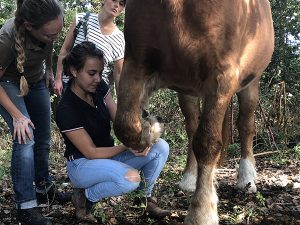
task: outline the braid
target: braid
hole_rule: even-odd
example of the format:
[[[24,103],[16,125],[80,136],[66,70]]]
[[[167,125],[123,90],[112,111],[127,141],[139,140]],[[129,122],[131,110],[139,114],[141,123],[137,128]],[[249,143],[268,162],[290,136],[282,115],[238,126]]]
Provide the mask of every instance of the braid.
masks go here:
[[[24,75],[25,51],[25,36],[26,30],[24,24],[25,21],[31,24],[34,29],[38,29],[48,22],[56,18],[63,13],[63,9],[62,9],[58,0],[17,0],[17,9],[15,13],[15,19],[14,21],[16,34],[15,43],[15,47],[17,54],[17,67],[18,71],[21,75],[20,84],[20,96],[23,96],[27,94],[29,90],[27,82]]]
[[[17,9],[15,15],[16,16],[14,21],[15,25],[16,32],[15,47],[17,54],[17,68],[20,74],[21,74],[20,83],[20,96],[24,96],[28,94],[29,88],[28,89],[28,84],[25,77],[24,78],[24,73],[25,53],[24,49],[25,41],[25,28],[23,23],[24,21],[19,17],[20,11],[18,10],[22,7],[23,1],[24,0],[18,0],[17,3]]]
[[[16,25],[16,35],[15,44],[15,48],[17,52],[17,68],[19,72],[19,73],[23,74],[24,72],[23,63],[24,65],[25,59],[24,45],[25,41],[25,29],[23,25],[22,25],[18,27]]]

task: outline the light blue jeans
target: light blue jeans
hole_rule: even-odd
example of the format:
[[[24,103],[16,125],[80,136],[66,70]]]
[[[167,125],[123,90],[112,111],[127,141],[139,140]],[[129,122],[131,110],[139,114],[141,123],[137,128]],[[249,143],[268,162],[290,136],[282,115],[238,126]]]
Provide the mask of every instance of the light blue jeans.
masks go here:
[[[128,193],[138,188],[144,191],[144,196],[150,196],[155,183],[167,160],[169,152],[169,145],[162,138],[157,143],[153,145],[147,156],[139,157],[136,156],[128,150],[121,153],[115,156],[111,159],[101,159],[89,160],[85,158],[76,159],[72,161],[67,161],[67,167],[68,175],[75,188],[84,188],[86,197],[92,202],[97,202],[106,197],[119,196],[123,194]],[[137,182],[130,181],[124,176],[128,171],[134,169],[135,169],[141,172],[142,182]]]
[[[50,96],[49,91],[45,84],[45,79],[29,86],[29,92],[27,96],[23,97],[17,96],[20,94],[19,85],[6,81],[0,81],[0,85],[3,87],[10,99],[21,112],[25,116],[31,120],[35,126],[35,130],[30,129],[33,134],[33,140],[29,141],[28,139],[26,144],[18,144],[17,140],[13,141],[12,157],[11,164],[11,174],[13,183],[13,187],[16,197],[17,208],[23,209],[37,207],[35,187],[34,189],[34,181],[37,187],[42,186],[42,183],[51,182],[48,171],[48,164],[51,132],[50,129]],[[6,122],[9,128],[11,133],[13,133],[13,120],[9,113],[0,104],[0,114]]]

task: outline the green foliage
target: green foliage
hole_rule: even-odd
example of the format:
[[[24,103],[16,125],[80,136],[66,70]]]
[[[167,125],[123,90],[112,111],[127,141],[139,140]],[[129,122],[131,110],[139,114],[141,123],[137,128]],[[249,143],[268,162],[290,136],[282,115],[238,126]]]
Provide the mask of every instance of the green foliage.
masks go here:
[[[9,148],[7,149],[0,149],[0,181],[2,180],[9,175],[10,163],[10,152],[11,152]]]
[[[272,165],[277,166],[283,166],[288,165],[294,160],[299,160],[300,158],[300,150],[299,146],[300,146],[299,144],[292,149],[281,149],[278,153],[274,154],[273,154],[267,159]]]
[[[147,110],[153,115],[160,117],[165,126],[165,131],[163,137],[169,144],[172,148],[177,149],[185,149],[187,145],[187,135],[185,131],[184,123],[184,119],[178,104],[178,101],[176,92],[168,89],[164,89],[158,91],[150,98],[149,103]]]
[[[9,18],[13,17],[13,15],[15,8],[15,2],[11,0],[0,0],[0,28],[2,27],[5,21]]]
[[[0,115],[0,181],[4,179],[9,173],[10,164],[11,148],[12,140],[11,135],[8,128],[5,123],[2,117]]]
[[[293,151],[294,155],[294,158],[300,160],[300,144],[299,144],[295,146],[292,151]]]
[[[55,42],[54,44],[53,61],[53,67],[56,68],[56,64],[57,60],[60,50],[61,46],[62,46],[66,35],[68,31],[70,26],[74,19],[76,11],[76,9],[68,9],[70,10],[66,10],[64,16],[64,26],[61,33],[60,34],[58,38]],[[55,69],[54,70],[55,72]]]
[[[265,150],[266,149],[282,149],[291,148],[299,143],[300,139],[300,120],[298,114],[299,96],[292,94],[288,92],[289,88],[289,84],[283,81],[277,84],[271,86],[267,86],[261,82],[261,87],[260,102],[257,108],[256,113],[256,135],[254,145],[255,149]],[[276,144],[275,146],[274,141]]]
[[[266,204],[266,200],[263,195],[259,192],[256,192],[256,199],[260,207],[264,207]]]
[[[227,149],[228,154],[230,157],[231,158],[238,157],[240,156],[240,152],[241,148],[240,143],[232,143],[234,144],[230,144]]]
[[[299,83],[295,85],[295,78],[299,80],[297,73],[299,74],[299,63],[300,29],[300,5],[298,0],[289,0],[285,1],[277,0],[271,0],[272,11],[274,23],[275,35],[275,50],[271,64],[268,70],[269,74],[265,77],[270,85],[279,83],[281,81],[291,82],[296,89],[299,88]]]
[[[261,121],[257,131],[259,131],[266,126],[270,126],[273,130],[276,141],[278,144],[278,148],[281,148],[299,143],[300,139],[300,121],[298,118],[298,113],[300,98],[300,80],[299,76],[300,72],[300,53],[299,49],[300,45],[300,5],[298,0],[288,0],[284,1],[280,0],[271,0],[272,13],[273,17],[275,33],[275,50],[270,64],[263,76],[261,82],[261,94],[260,98],[262,106],[266,113],[267,122]],[[266,144],[271,144],[267,137],[260,136]]]
[[[116,16],[115,22],[119,29],[123,31],[124,31],[124,23],[125,15],[124,10],[117,18]]]
[[[255,208],[253,208],[253,206],[244,207],[240,206],[234,206],[233,209],[233,213],[229,218],[230,224],[252,224],[252,222],[254,219],[258,214]]]
[[[283,81],[287,83],[288,87],[288,92],[297,97],[299,101],[299,89],[300,81],[299,77],[300,67],[299,49],[300,45],[300,5],[298,0],[289,0],[285,1],[277,0],[271,0],[272,11],[274,23],[275,35],[275,49],[271,63],[268,68],[267,72],[263,78],[263,84],[269,87],[277,84]]]
[[[101,224],[106,224],[106,223],[108,220],[108,218],[103,209],[104,208],[102,208],[100,203],[98,203],[93,207],[93,211],[92,212],[95,218],[97,218],[97,219],[100,223]]]

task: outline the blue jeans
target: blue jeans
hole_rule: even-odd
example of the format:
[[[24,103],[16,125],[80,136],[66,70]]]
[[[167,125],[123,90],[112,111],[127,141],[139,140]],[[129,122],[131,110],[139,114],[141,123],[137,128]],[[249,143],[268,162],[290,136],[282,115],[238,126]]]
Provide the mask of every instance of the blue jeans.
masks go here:
[[[33,140],[27,140],[27,144],[18,144],[17,140],[13,141],[12,157],[11,164],[11,174],[13,183],[13,187],[16,197],[17,208],[23,209],[37,207],[35,188],[33,183],[35,182],[37,188],[41,187],[46,182],[51,182],[48,171],[48,164],[51,132],[50,129],[50,95],[44,80],[38,82],[29,86],[29,91],[28,95],[21,97],[18,96],[20,92],[18,85],[7,81],[1,81],[0,84],[3,87],[10,99],[21,112],[25,116],[31,120],[35,127],[34,131],[30,128],[33,135]],[[9,113],[0,104],[0,114],[6,122],[9,128],[11,133],[13,133],[13,120]]]
[[[84,188],[86,197],[92,202],[97,202],[106,197],[117,196],[130,192],[138,188],[143,190],[146,197],[150,196],[155,183],[167,160],[169,152],[169,146],[166,141],[160,139],[157,143],[153,145],[147,156],[141,157],[136,156],[128,150],[117,155],[110,159],[101,159],[89,160],[85,158],[76,159],[72,161],[67,161],[67,165],[68,175],[73,185],[77,188]],[[124,176],[128,171],[134,169],[135,169],[140,171],[143,178],[144,178],[144,182],[136,182],[130,181]]]

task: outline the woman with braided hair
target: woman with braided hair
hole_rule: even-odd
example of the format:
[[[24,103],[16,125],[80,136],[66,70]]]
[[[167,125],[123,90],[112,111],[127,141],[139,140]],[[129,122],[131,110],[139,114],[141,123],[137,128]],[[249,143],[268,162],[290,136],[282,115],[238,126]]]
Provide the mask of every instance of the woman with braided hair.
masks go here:
[[[50,100],[49,91],[46,85],[47,74],[53,75],[51,67],[51,57],[53,49],[53,43],[62,29],[63,23],[63,10],[57,0],[18,0],[15,17],[8,20],[6,22],[0,30],[0,114],[6,122],[10,130],[13,137],[13,144],[11,166],[11,173],[17,210],[17,220],[23,224],[32,225],[45,225],[52,224],[50,220],[43,217],[36,208],[37,204],[37,200],[41,202],[46,199],[64,202],[70,200],[69,195],[58,192],[51,180],[48,170],[48,165],[50,141]],[[46,63],[46,72],[45,74],[43,64]]]

